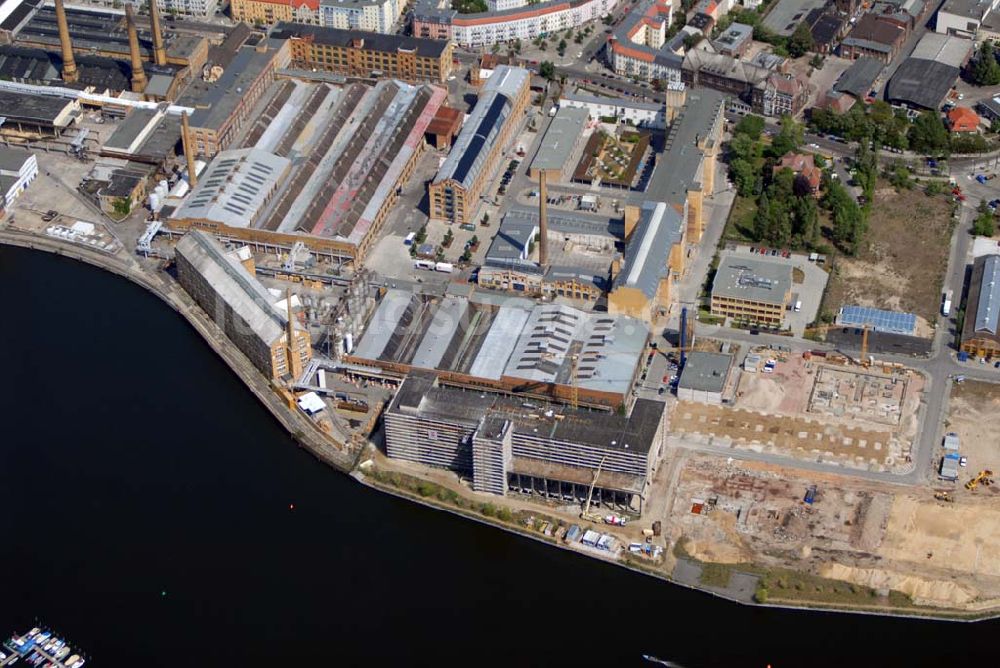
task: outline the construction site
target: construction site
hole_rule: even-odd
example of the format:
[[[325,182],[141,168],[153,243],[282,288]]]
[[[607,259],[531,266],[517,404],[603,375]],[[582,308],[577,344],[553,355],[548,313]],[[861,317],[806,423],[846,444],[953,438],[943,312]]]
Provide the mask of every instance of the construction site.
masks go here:
[[[960,475],[956,483],[957,493],[967,493],[960,485],[977,478],[980,471],[1000,471],[1000,426],[995,418],[1000,408],[1000,384],[966,380],[952,386],[945,426],[947,431],[957,437],[958,454],[966,459],[966,464],[959,467]],[[985,496],[1000,494],[998,488],[987,485],[977,485],[979,493]],[[988,474],[985,479],[992,477]]]
[[[734,401],[728,405],[712,405],[679,401],[672,417],[672,439],[693,439],[731,447],[832,463],[865,470],[900,472],[909,469],[918,420],[917,411],[924,382],[923,377],[896,365],[853,365],[844,357],[781,352],[767,349],[756,349],[749,352],[738,374]]]
[[[977,611],[996,605],[1000,598],[1000,507],[983,496],[969,496],[956,502],[936,500],[928,493],[901,491],[842,476],[801,472],[762,463],[734,462],[700,455],[684,454],[674,463],[675,491],[663,521],[672,541],[678,542],[689,557],[729,573],[743,571],[760,576],[770,589],[770,598],[797,604],[941,608]]]

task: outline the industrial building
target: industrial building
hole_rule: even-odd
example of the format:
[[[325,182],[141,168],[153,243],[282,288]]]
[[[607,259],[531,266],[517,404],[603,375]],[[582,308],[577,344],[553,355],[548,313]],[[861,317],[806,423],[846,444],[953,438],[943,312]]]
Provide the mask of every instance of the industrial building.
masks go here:
[[[870,91],[876,88],[885,64],[875,58],[859,57],[851,65],[840,77],[833,87],[834,91],[850,94],[860,101],[868,97]]]
[[[711,295],[711,313],[745,323],[756,324],[774,328],[781,328],[791,299],[792,269],[790,264],[757,260],[738,256],[726,255],[721,261],[714,278]]]
[[[701,240],[705,224],[703,206],[704,197],[711,196],[715,189],[716,160],[721,151],[726,96],[712,90],[686,90],[675,87],[666,91],[667,97],[666,110],[669,129],[663,153],[656,155],[656,165],[646,192],[638,196],[633,202],[638,205],[647,200],[665,202],[682,213],[686,224],[687,243],[698,244]]]
[[[617,4],[617,0],[542,0],[538,2],[526,2],[522,0],[498,0],[488,3],[488,12],[459,13],[449,3],[438,0],[417,0],[412,9],[412,33],[417,36],[456,43],[464,47],[473,49],[516,40],[528,41],[540,35],[552,34],[580,26],[587,22],[600,19],[610,13]]]
[[[380,302],[353,353],[345,359],[358,369],[367,368],[374,374],[405,374],[414,369],[434,370],[442,380],[452,384],[515,395],[611,409],[629,405],[648,339],[648,328],[631,318],[596,312],[587,312],[562,304],[541,304],[521,298],[485,295],[433,297],[390,288]]]
[[[177,115],[169,114],[163,109],[133,109],[105,142],[100,151],[102,156],[117,158],[143,163],[155,166],[165,173],[169,172],[169,167],[178,154],[177,147],[180,141],[181,131],[181,120]]]
[[[728,354],[710,352],[694,351],[686,354],[686,359],[677,386],[677,398],[681,401],[688,401],[718,405],[723,402],[723,395],[733,361],[733,356]]]
[[[608,290],[611,259],[623,235],[619,225],[606,219],[561,211],[547,213],[547,238],[549,247],[546,266],[542,266],[531,258],[536,239],[540,234],[539,212],[516,207],[506,213],[479,269],[478,284],[486,288],[548,298],[564,297],[586,301],[595,302]]]
[[[974,260],[961,338],[961,349],[973,356],[981,358],[1000,358],[1000,254],[981,255]]]
[[[190,119],[191,136],[195,153],[209,158],[228,147],[240,130],[246,125],[257,102],[274,82],[276,70],[288,66],[290,58],[288,44],[282,41],[264,39],[238,49],[232,60],[218,79],[207,84],[207,88],[197,85],[191,87],[177,103],[196,109]]]
[[[144,3],[132,2],[127,11],[88,9],[76,7],[64,8],[61,0],[53,6],[39,4],[29,11],[27,20],[10,32],[13,44],[0,48],[0,56],[5,62],[0,65],[0,71],[7,70],[4,77],[29,83],[41,83],[62,79],[65,84],[94,86],[98,91],[116,92],[130,90],[156,100],[174,99],[184,79],[204,66],[208,52],[208,42],[203,36],[164,30],[158,12],[151,15],[151,30],[139,30],[131,16],[131,7]]]
[[[412,374],[404,381],[385,413],[386,450],[389,457],[447,469],[471,478],[473,489],[479,492],[504,495],[509,491],[582,504],[591,495],[596,506],[605,505],[641,514],[647,485],[663,452],[665,438],[665,403],[640,398],[626,415],[528,402],[510,397],[450,386],[431,374]]]
[[[342,29],[291,23],[278,23],[271,37],[289,40],[292,60],[297,67],[333,72],[351,77],[364,78],[390,77],[413,83],[424,81],[444,83],[452,72],[454,46],[449,42],[373,32],[363,32],[358,29]]]
[[[0,194],[3,198],[0,202],[1,208],[9,208],[17,197],[25,190],[38,174],[37,158],[34,154],[22,150],[0,147]]]
[[[841,43],[840,56],[852,60],[862,57],[869,57],[888,65],[898,54],[909,32],[906,24],[894,18],[870,13],[864,13]]]
[[[282,298],[271,294],[246,268],[237,252],[227,252],[211,235],[195,230],[185,235],[176,246],[177,275],[181,285],[199,305],[225,332],[229,338],[266,377],[273,379],[298,378],[312,356],[310,336],[292,314],[290,299],[285,299],[287,309],[283,312],[274,305]]]
[[[384,80],[372,87],[359,84],[336,86],[283,79],[271,85],[253,114],[254,122],[241,135],[238,148],[218,154],[186,200],[177,207],[166,223],[170,229],[181,230],[196,227],[212,231],[221,237],[263,246],[289,248],[300,242],[315,253],[348,262],[365,256],[426,145],[424,138],[428,126],[446,97],[446,90],[428,85],[415,86],[394,80]]]
[[[78,100],[43,96],[12,90],[0,89],[0,107],[3,111],[4,123],[0,125],[0,136],[14,140],[29,140],[61,136],[66,129],[76,124],[82,112]]]
[[[571,106],[567,106],[559,109],[549,125],[529,166],[529,177],[538,180],[540,171],[545,170],[549,183],[563,181],[573,170],[573,158],[580,149],[589,114],[588,110]]]
[[[428,187],[431,219],[461,224],[474,222],[480,205],[480,197],[499,166],[504,153],[520,128],[530,101],[530,72],[522,68],[499,66],[485,83],[475,107],[466,121],[447,158]]]
[[[889,81],[886,90],[886,99],[893,104],[906,106],[915,109],[937,110],[941,107],[960,74],[959,68],[933,60],[910,57],[903,61]]]
[[[229,227],[253,227],[257,225],[266,205],[271,199],[290,168],[291,162],[288,158],[255,148],[223,151],[213,160],[202,175],[194,189],[174,215],[178,218],[190,218],[213,222]]]
[[[625,256],[616,269],[608,299],[608,313],[627,315],[651,324],[669,308],[672,282],[683,273],[684,267],[686,225],[682,211],[663,201],[649,201],[640,206],[628,205],[625,214],[625,229],[627,242]]]
[[[998,30],[997,9],[1000,4],[997,0],[946,0],[940,7],[937,13],[935,25],[935,31],[942,34],[977,39],[990,39]]]

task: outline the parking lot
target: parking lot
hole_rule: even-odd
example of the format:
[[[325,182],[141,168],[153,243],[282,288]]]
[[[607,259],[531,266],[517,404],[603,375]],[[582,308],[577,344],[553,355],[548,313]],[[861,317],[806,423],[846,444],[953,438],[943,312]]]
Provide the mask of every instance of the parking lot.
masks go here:
[[[736,245],[733,250],[721,250],[720,256],[748,257],[753,252],[759,259],[777,262],[787,262],[793,267],[792,305],[801,300],[801,308],[797,313],[793,308],[786,311],[785,324],[797,336],[802,336],[807,326],[816,320],[828,278],[828,274],[817,261],[810,261],[810,256],[776,249]]]

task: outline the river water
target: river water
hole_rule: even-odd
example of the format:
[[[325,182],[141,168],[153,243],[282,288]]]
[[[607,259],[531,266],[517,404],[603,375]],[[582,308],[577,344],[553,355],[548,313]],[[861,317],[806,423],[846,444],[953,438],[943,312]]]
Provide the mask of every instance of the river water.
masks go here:
[[[0,631],[24,630],[40,618],[88,651],[93,666],[512,665],[646,665],[640,655],[650,653],[685,666],[944,665],[992,649],[1000,625],[994,622],[973,625],[743,607],[368,490],[302,452],[183,319],[145,291],[119,278],[64,258],[0,247],[0,302],[5,310],[0,335],[0,411],[5,423],[0,452]]]

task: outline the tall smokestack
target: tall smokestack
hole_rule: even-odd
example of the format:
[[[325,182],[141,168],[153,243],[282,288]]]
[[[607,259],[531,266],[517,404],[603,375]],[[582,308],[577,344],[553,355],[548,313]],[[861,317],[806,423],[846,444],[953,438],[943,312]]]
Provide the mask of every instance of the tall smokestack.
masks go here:
[[[149,0],[150,20],[153,44],[153,62],[159,66],[163,66],[167,64],[167,58],[161,28],[157,0]]]
[[[131,60],[132,77],[131,80],[132,92],[142,93],[146,87],[147,81],[143,66],[138,37],[132,6],[126,2],[126,24],[128,36]]]
[[[540,184],[539,191],[540,200],[539,207],[539,234],[540,238],[539,253],[539,265],[544,268],[548,265],[547,216],[547,193],[546,170],[542,168],[539,173]]]
[[[71,43],[68,24],[63,3],[63,0],[55,0],[55,9],[57,21],[63,61],[62,76],[63,80],[68,83],[74,83],[78,81],[79,75],[76,65]]]
[[[197,177],[195,165],[195,149],[190,134],[190,130],[187,111],[182,112],[182,143],[187,163],[188,173],[188,180],[190,188],[193,190],[197,184]]]

